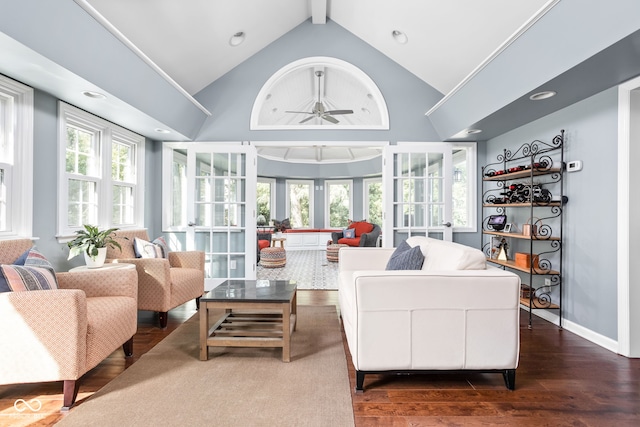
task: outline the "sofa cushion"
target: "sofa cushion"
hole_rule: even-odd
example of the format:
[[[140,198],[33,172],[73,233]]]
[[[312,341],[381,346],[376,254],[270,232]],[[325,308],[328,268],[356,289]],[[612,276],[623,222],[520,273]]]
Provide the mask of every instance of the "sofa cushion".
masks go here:
[[[357,238],[350,238],[352,239],[346,238],[342,238],[338,239],[338,244],[345,244],[352,247],[358,247],[360,244],[360,237],[355,237]]]
[[[349,226],[348,228],[353,229],[355,229],[355,237],[359,237],[363,234],[369,233],[374,230],[372,229],[374,228],[373,224],[367,222],[361,221],[359,222],[352,222]]]
[[[421,270],[482,270],[486,269],[486,258],[483,252],[478,249],[464,245],[421,236],[414,236],[407,239],[406,241],[411,247],[420,246],[421,252],[426,257]]]
[[[390,257],[385,270],[421,270],[425,258],[419,246],[412,247],[403,240]]]
[[[356,237],[355,234],[355,229],[351,228],[348,228],[343,230],[343,237],[348,239],[352,239]]]

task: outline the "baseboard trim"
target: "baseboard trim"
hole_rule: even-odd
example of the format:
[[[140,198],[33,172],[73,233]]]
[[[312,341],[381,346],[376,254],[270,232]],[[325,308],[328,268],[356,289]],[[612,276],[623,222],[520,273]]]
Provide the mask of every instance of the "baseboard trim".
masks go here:
[[[602,335],[574,322],[564,319],[562,322],[562,327],[566,330],[579,336],[614,353],[618,354],[618,348],[619,346],[617,341]],[[555,325],[559,325],[560,319],[558,315],[546,310],[534,310],[532,314]],[[528,307],[522,307],[528,311]]]

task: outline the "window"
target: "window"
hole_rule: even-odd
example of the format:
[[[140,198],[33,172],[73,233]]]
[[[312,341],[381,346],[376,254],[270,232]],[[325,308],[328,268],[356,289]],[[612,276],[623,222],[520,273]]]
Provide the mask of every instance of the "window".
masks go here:
[[[476,146],[472,143],[459,143],[454,145],[452,152],[453,174],[452,196],[453,202],[452,206],[453,226],[456,231],[476,231],[476,182],[475,178],[476,174]]]
[[[383,204],[382,189],[382,179],[380,178],[363,179],[364,187],[364,199],[365,219],[370,222],[378,225],[382,225],[382,208]]]
[[[325,183],[325,192],[326,198],[325,205],[326,209],[325,214],[325,222],[327,228],[345,228],[349,225],[348,222],[352,217],[352,209],[353,203],[352,190],[353,184],[351,180],[327,180]]]
[[[277,219],[275,207],[275,180],[267,178],[258,178],[257,183],[257,211],[258,225],[268,224],[271,219]]]
[[[290,218],[292,228],[311,228],[313,223],[313,194],[314,182],[305,180],[289,180],[286,182],[287,192],[287,199],[286,203],[287,209],[287,217]]]
[[[144,138],[127,130],[62,102],[58,104],[60,125],[59,146],[60,166],[59,194],[63,195],[59,203],[59,235],[67,237],[87,223],[104,228],[112,227],[123,228],[143,225],[143,192]]]
[[[33,90],[29,87],[0,75],[0,237],[31,237],[32,233],[33,163]]]

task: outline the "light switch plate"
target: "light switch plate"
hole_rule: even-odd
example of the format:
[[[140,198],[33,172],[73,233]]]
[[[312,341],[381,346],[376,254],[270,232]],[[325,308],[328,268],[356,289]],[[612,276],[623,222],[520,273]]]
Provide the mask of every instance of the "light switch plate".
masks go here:
[[[567,164],[567,171],[569,172],[573,172],[578,171],[582,169],[582,161],[578,160],[574,160],[576,161],[569,161]]]

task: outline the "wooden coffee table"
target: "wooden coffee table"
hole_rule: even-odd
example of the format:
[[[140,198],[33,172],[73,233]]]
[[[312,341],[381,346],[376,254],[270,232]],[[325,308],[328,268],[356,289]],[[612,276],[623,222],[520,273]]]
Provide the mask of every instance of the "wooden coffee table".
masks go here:
[[[205,293],[200,299],[200,360],[208,360],[208,347],[282,347],[282,360],[289,363],[291,335],[296,328],[297,306],[297,286],[295,282],[287,280],[227,280],[212,290]],[[225,309],[224,313],[213,325],[209,325],[209,313],[210,309]]]

